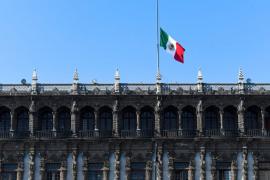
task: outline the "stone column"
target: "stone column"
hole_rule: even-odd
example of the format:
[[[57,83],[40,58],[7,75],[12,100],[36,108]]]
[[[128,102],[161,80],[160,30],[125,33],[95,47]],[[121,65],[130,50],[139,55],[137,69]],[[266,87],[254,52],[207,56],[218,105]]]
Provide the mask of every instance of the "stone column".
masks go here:
[[[203,147],[201,147],[200,158],[201,162],[200,163],[201,170],[200,173],[200,180],[206,180],[206,165],[205,156],[206,158],[205,148]]]
[[[130,155],[128,155],[130,154],[126,155],[126,168],[125,166],[126,174],[126,180],[130,180],[130,175],[131,167],[130,169],[131,161],[130,163],[131,159],[130,161]]]
[[[161,115],[160,117],[161,109],[161,101],[158,97],[157,103],[155,109],[155,125],[154,123],[155,129],[155,136],[158,137],[160,136],[160,129]]]
[[[197,117],[197,129],[200,135],[204,134],[203,133],[203,128],[202,115],[203,113],[202,100],[199,100],[196,111]]]
[[[61,166],[60,171],[60,180],[66,180],[66,172],[67,170],[65,166]]]
[[[109,166],[109,162],[107,161],[104,162],[104,167],[102,168],[103,174],[103,180],[109,180],[109,169],[110,171]]]
[[[76,124],[77,126],[78,112],[78,108],[76,100],[75,102],[74,100],[72,105],[71,112],[71,130],[74,137],[76,137],[77,134],[76,133],[77,129]]]
[[[41,180],[46,180],[45,171],[45,157],[44,156],[46,155],[41,155],[40,158],[40,172]]]
[[[169,158],[168,167],[168,175],[169,179],[168,177],[169,180],[174,180],[174,164],[173,160],[174,162],[172,155],[173,154],[169,152],[169,156],[168,160]]]
[[[137,110],[136,113],[136,124],[137,122],[136,126],[137,124],[136,130],[139,131],[141,130],[141,126],[140,117],[140,110]]]
[[[28,180],[34,180],[35,178],[34,179],[35,169],[35,152],[34,148],[31,148],[29,152],[29,176]]]
[[[151,161],[147,161],[146,164],[146,165],[145,180],[151,180],[152,178],[152,162]]]
[[[119,117],[118,113],[119,115],[119,103],[117,99],[116,99],[113,106],[113,128],[112,126],[113,130],[113,135],[116,137],[120,136],[119,135],[119,130],[118,125],[119,119],[118,115]]]
[[[242,172],[242,180],[248,180],[248,154],[247,147],[243,147],[243,153],[242,151],[243,155],[243,159],[242,166],[243,167]]]
[[[261,107],[261,118],[262,122],[261,120],[262,133],[264,136],[265,132],[265,111],[263,107]]]
[[[163,150],[162,145],[158,145],[157,150],[157,163],[156,161],[157,167],[157,180],[162,180],[163,178]]]
[[[258,161],[258,157],[254,155],[253,157],[254,159],[253,169],[254,177],[253,179],[255,180],[259,180],[259,172]]]
[[[180,108],[178,111],[178,130],[182,131],[181,130],[183,129],[182,124],[182,111]]]
[[[88,180],[88,163],[87,158],[84,158],[83,163],[83,174],[84,178],[82,179],[87,180]]]
[[[115,167],[114,176],[115,180],[120,180],[120,151],[121,150],[117,149],[115,151]]]
[[[73,176],[73,180],[77,180],[77,155],[78,155],[76,150],[73,150],[72,155],[72,168]]]
[[[244,105],[244,101],[242,98],[238,106],[238,127],[242,135],[243,133],[244,135],[245,130],[244,123],[244,110],[245,112]]]
[[[37,118],[37,115],[36,110],[35,101],[32,100],[29,108],[29,129],[31,136],[34,135],[34,129],[35,131],[37,120],[36,122]]]
[[[11,136],[14,136],[15,126],[15,114],[14,110],[11,110],[10,113],[10,130]]]
[[[216,164],[216,159],[214,155],[212,157],[211,171],[211,175],[213,180],[215,180],[217,177]]]
[[[98,110],[96,110],[94,111],[95,121],[94,127],[95,131],[99,132],[97,131],[99,131],[98,126],[98,121],[99,115]]]
[[[220,117],[220,128],[222,134],[224,131],[224,113],[223,109],[219,111]]]
[[[194,174],[195,170],[194,166],[194,162],[192,159],[189,164],[188,173],[188,180],[194,180]]]
[[[21,166],[17,166],[19,167],[16,169],[16,180],[22,180],[23,176],[23,168]]]
[[[53,117],[53,130],[52,130],[54,134],[55,137],[56,135],[56,125],[57,121],[56,123],[57,119],[57,111],[53,111],[52,113]]]
[[[237,180],[237,164],[235,160],[233,160],[231,164],[231,180]]]

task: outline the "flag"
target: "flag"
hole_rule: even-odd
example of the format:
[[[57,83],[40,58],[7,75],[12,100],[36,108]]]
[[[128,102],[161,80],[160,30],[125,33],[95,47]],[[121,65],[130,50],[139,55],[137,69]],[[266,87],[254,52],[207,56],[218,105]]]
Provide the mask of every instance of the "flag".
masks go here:
[[[160,29],[160,46],[162,47],[169,53],[173,56],[175,60],[179,62],[184,63],[184,53],[185,49],[176,41],[161,28]]]

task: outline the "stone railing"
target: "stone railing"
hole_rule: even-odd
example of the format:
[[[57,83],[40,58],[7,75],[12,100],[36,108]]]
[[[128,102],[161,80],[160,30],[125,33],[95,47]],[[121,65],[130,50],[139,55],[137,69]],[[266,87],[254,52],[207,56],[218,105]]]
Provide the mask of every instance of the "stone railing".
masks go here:
[[[244,90],[239,91],[239,84],[227,83],[202,83],[202,92],[198,90],[198,84],[192,83],[181,84],[173,83],[162,83],[161,86],[162,91],[161,94],[183,95],[196,94],[237,94],[241,93],[250,94],[270,94],[270,84],[257,83],[247,83],[243,84]],[[156,94],[156,84],[130,83],[120,83],[120,92],[115,94],[114,88],[114,84],[97,84],[78,84],[77,94],[86,95],[97,95],[120,94],[124,95],[131,94],[141,94],[145,95],[150,94]],[[37,94],[44,94],[61,95],[72,94],[73,88],[73,84],[37,84]],[[0,84],[0,95],[31,94],[32,90],[31,84]]]
[[[239,130],[230,130],[212,129],[210,130],[204,130],[202,133],[197,130],[161,130],[160,134],[156,136],[153,130],[120,130],[120,137],[113,134],[112,135],[112,131],[97,131],[93,130],[85,131],[78,131],[75,135],[70,131],[36,131],[32,134],[28,131],[23,132],[9,131],[4,131],[0,132],[0,139],[17,139],[40,138],[44,139],[65,138],[81,138],[85,139],[106,138],[153,138],[157,137],[164,138],[190,138],[199,137],[224,138],[229,137],[227,138],[240,137],[248,137],[246,138],[253,137],[257,138],[264,137],[270,137],[270,130],[253,129],[247,130],[241,134]]]

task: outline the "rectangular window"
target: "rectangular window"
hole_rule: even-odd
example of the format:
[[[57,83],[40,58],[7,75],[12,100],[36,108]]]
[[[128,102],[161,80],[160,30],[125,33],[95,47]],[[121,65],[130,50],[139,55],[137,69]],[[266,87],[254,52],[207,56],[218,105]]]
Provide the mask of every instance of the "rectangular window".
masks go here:
[[[146,163],[142,162],[135,162],[131,163],[131,170],[130,179],[133,180],[144,180],[145,178],[145,169]]]
[[[231,164],[230,162],[218,162],[216,163],[217,175],[217,179],[220,180],[231,180],[231,172],[230,168]]]
[[[50,180],[60,180],[60,174],[59,170],[61,166],[61,164],[59,163],[47,163],[46,166],[46,176],[47,178],[45,179]]]
[[[103,170],[102,172],[103,167],[103,163],[89,163],[88,166],[88,179],[91,180],[102,180],[103,178]]]
[[[17,164],[13,163],[5,163],[3,164],[2,165],[2,171],[0,177],[1,180],[16,180],[16,177],[17,173],[16,175]]]
[[[188,169],[189,163],[185,162],[178,162],[174,163],[174,168],[175,180],[188,180]]]

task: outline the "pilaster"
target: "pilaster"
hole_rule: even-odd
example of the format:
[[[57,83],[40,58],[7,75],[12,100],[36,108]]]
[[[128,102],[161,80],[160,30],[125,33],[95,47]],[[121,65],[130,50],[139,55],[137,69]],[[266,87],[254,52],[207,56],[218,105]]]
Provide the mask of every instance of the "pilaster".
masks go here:
[[[35,178],[34,179],[35,169],[35,149],[33,148],[32,147],[29,151],[29,179],[27,180],[34,180]]]
[[[237,180],[237,164],[235,160],[233,160],[231,164],[231,180]]]
[[[198,100],[200,101],[198,102],[196,111],[197,117],[197,130],[198,130],[200,135],[203,133],[202,116],[203,113],[202,100]]]
[[[242,154],[243,152],[243,156],[242,167],[243,167],[242,172],[242,180],[248,180],[248,154],[247,147],[243,147]]]
[[[161,109],[161,101],[160,97],[157,97],[157,102],[155,108],[155,125],[154,123],[155,127],[155,136],[158,137],[160,136],[160,129],[161,115],[160,117]]]
[[[76,127],[78,119],[78,106],[76,101],[73,101],[73,102],[71,110],[71,130],[73,134],[73,136],[76,136],[76,133],[77,127]]]
[[[157,180],[162,180],[163,178],[163,148],[161,144],[160,143],[157,147],[157,163],[156,161],[157,165]]]
[[[120,150],[119,149],[115,149],[115,153],[114,151],[115,155],[115,167],[114,176],[115,180],[120,180]]]
[[[109,169],[110,171],[109,167],[109,163],[107,160],[104,162],[104,166],[102,170],[103,172],[103,180],[109,180]]]
[[[118,121],[119,123],[119,103],[117,99],[116,98],[113,108],[113,134],[116,138],[117,137],[119,136]]]
[[[245,132],[244,123],[244,112],[245,110],[244,105],[244,101],[245,100],[241,99],[239,104],[238,107],[238,125],[239,129],[242,134]]]
[[[203,147],[201,147],[200,154],[200,161],[201,159],[200,166],[201,169],[200,174],[200,180],[206,180],[206,160],[205,162],[206,155],[205,148]]]
[[[147,161],[146,164],[145,179],[146,180],[151,180],[152,178],[152,162],[151,161]]]
[[[194,165],[194,160],[191,160],[189,164],[188,173],[188,180],[194,180],[194,174],[195,170]]]
[[[126,180],[130,180],[130,175],[131,169],[130,165],[131,167],[131,158],[129,153],[127,154],[126,155],[126,168],[125,166],[126,174]]]

